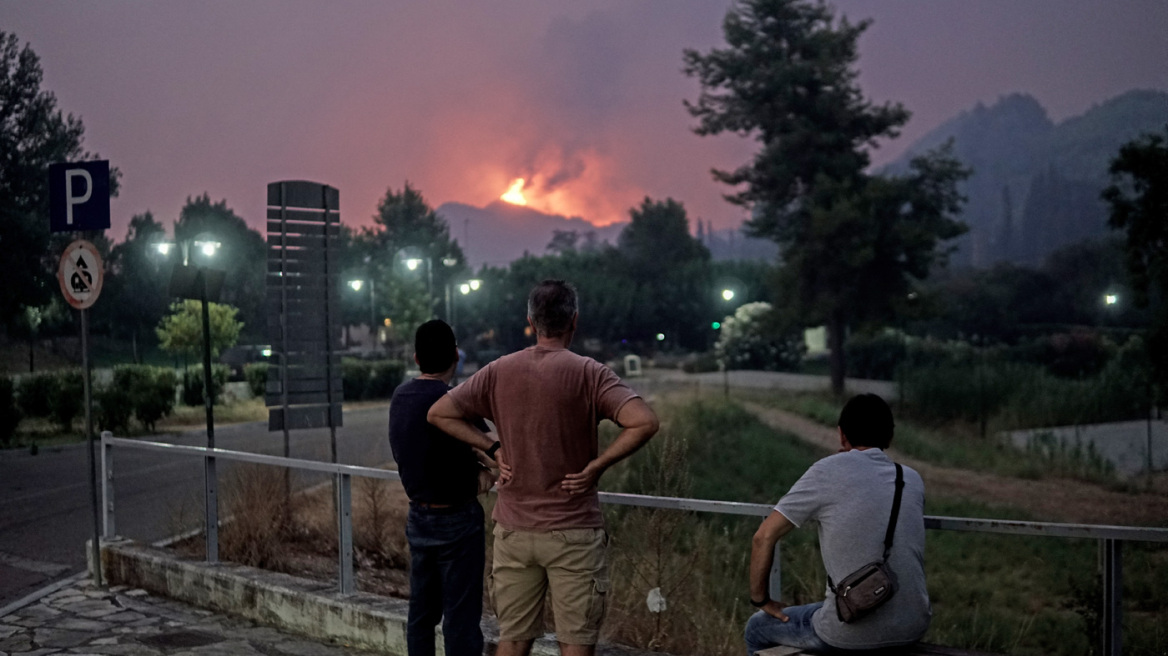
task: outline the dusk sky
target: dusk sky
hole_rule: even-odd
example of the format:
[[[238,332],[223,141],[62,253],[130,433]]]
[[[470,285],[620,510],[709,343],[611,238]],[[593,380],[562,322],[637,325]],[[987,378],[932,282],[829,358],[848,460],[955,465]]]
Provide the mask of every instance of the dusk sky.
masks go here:
[[[514,178],[526,177],[529,206],[605,224],[621,219],[645,196],[682,200],[692,220],[703,218],[720,228],[740,225],[744,213],[724,202],[708,170],[746,162],[756,145],[731,136],[698,138],[681,101],[697,99],[698,85],[682,74],[682,49],[719,47],[726,0],[415,2],[200,1],[196,2],[0,0],[0,28],[29,43],[42,60],[44,87],[56,94],[60,107],[84,119],[87,150],[98,152],[123,172],[123,191],[113,202],[112,238],[122,240],[130,216],[149,210],[169,228],[188,196],[208,193],[260,228],[267,182],[306,178],[340,188],[342,218],[349,225],[370,225],[379,198],[408,179],[435,207],[450,200],[481,206],[499,198]],[[1131,88],[1168,89],[1168,3],[1158,0],[978,0],[966,3],[914,0],[846,0],[833,3],[848,18],[875,20],[860,42],[861,87],[875,101],[901,101],[914,115],[900,139],[874,153],[878,164],[896,156],[913,140],[960,111],[1016,91],[1032,94],[1057,122]]]

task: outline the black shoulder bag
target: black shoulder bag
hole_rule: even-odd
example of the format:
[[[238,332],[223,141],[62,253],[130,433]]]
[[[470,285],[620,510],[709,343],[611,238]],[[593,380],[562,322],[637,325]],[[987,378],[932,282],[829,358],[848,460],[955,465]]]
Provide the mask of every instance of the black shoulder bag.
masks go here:
[[[845,623],[852,623],[866,616],[892,598],[898,590],[897,578],[889,566],[888,562],[901,502],[902,490],[904,486],[902,466],[895,462],[896,470],[895,496],[885,537],[883,557],[881,561],[875,561],[863,566],[841,580],[837,587],[828,576],[829,587],[835,595],[836,608],[839,619]]]

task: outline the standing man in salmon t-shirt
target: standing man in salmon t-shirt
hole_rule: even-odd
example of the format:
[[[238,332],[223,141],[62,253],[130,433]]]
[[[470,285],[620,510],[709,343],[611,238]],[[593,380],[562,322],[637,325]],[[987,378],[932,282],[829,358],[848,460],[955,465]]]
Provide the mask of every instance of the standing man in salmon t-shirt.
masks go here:
[[[428,414],[429,421],[444,432],[486,452],[499,463],[501,472],[495,509],[494,550],[490,587],[500,626],[499,656],[528,656],[535,638],[543,635],[544,598],[551,596],[557,639],[565,656],[591,656],[598,641],[608,588],[607,539],[599,502],[597,483],[603,472],[644,445],[658,431],[658,420],[653,410],[606,365],[568,351],[578,324],[578,302],[575,288],[563,280],[545,280],[534,288],[528,297],[527,318],[537,337],[536,345],[492,362],[436,402]],[[597,436],[598,422],[609,418],[623,429],[613,443],[600,454]],[[495,442],[466,419],[479,416],[494,422],[500,440]]]

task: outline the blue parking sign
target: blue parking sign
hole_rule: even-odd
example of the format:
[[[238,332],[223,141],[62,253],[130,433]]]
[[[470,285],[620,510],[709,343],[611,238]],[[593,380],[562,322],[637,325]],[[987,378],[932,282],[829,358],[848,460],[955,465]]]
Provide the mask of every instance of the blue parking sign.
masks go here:
[[[107,160],[70,163],[58,163],[49,165],[50,228],[52,232],[61,232],[91,230],[104,230],[110,228],[110,185],[109,164]]]

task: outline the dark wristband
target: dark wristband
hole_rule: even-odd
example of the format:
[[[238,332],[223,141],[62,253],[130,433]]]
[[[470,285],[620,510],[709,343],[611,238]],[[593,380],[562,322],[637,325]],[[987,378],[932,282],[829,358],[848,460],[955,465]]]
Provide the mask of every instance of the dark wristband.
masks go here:
[[[754,599],[750,599],[749,602],[751,605],[757,608],[761,608],[767,604],[770,600],[766,596],[760,601],[755,601]]]
[[[486,455],[493,460],[495,460],[495,455],[501,447],[501,441],[495,441],[494,444],[485,451]]]

